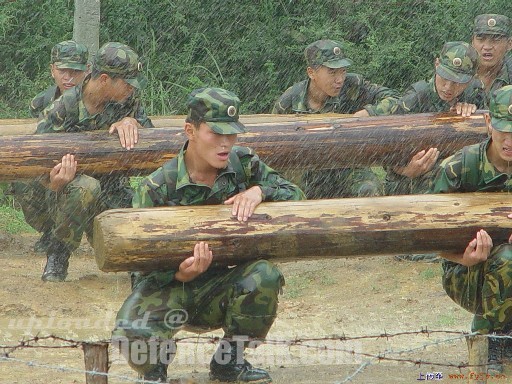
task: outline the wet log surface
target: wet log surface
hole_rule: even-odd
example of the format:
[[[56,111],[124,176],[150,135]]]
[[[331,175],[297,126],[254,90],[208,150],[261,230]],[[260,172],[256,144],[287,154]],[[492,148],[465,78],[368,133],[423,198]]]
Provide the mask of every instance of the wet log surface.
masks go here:
[[[470,118],[456,116],[425,114],[412,115],[365,118],[331,118],[299,120],[295,118],[282,121],[283,116],[277,116],[277,121],[268,121],[247,123],[248,133],[239,135],[237,144],[253,148],[266,163],[278,170],[294,169],[298,170],[405,164],[411,156],[421,150],[436,147],[440,150],[442,157],[448,156],[464,146],[479,142],[487,136],[483,115],[475,115]],[[26,179],[46,173],[67,153],[75,154],[80,172],[91,174],[103,174],[118,171],[135,173],[140,172],[149,173],[177,155],[186,138],[182,128],[171,127],[140,130],[139,142],[134,150],[126,151],[120,146],[117,136],[110,136],[104,131],[77,133],[12,136],[0,136],[0,180]],[[265,115],[269,120],[273,115]]]
[[[486,229],[496,245],[507,241],[510,231],[510,195],[501,193],[468,193],[460,194],[418,195],[302,201],[263,203],[257,209],[254,216],[245,223],[241,223],[231,216],[231,206],[190,206],[138,209],[110,210],[96,216],[94,224],[94,248],[98,267],[105,272],[136,270],[146,271],[176,268],[185,258],[191,256],[196,242],[207,241],[214,253],[214,265],[232,265],[259,258],[285,260],[289,261],[302,259],[430,252],[437,251],[461,253],[479,229]]]

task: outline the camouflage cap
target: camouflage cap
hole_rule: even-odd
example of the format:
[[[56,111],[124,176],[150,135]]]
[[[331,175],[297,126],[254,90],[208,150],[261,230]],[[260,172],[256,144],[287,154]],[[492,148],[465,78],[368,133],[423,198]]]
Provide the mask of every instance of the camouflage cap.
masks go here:
[[[511,36],[512,29],[512,25],[511,20],[507,16],[496,14],[483,14],[476,16],[474,21],[473,34],[476,35],[480,34],[497,35]]]
[[[502,132],[512,132],[512,85],[507,85],[493,92],[490,100],[489,111],[491,118],[491,124],[494,130],[495,129]]]
[[[436,73],[443,78],[458,83],[468,83],[475,76],[478,59],[478,53],[469,43],[459,41],[445,43],[441,51],[439,59],[439,64],[436,68]]]
[[[51,51],[51,63],[60,69],[71,69],[83,71],[87,70],[88,50],[86,46],[71,40],[67,40],[56,44]]]
[[[147,83],[147,80],[142,71],[142,65],[136,52],[127,45],[117,42],[110,42],[103,45],[98,51],[94,58],[93,65],[93,70],[108,74],[114,77],[123,79],[129,84],[138,89],[144,89]]]
[[[345,56],[343,49],[342,44],[336,41],[330,40],[318,40],[307,46],[304,52],[307,64],[310,67],[321,65],[334,69],[347,67],[351,65],[352,61]]]
[[[187,102],[188,114],[188,118],[194,121],[205,121],[213,131],[219,134],[237,134],[246,132],[245,126],[239,122],[239,116],[240,100],[234,93],[220,88],[208,88],[195,89],[189,96]]]

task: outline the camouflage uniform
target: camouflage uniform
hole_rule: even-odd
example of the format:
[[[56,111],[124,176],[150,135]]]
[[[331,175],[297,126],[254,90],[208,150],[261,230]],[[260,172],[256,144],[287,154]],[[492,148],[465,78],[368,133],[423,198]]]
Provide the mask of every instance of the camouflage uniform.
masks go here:
[[[512,330],[512,244],[503,244],[494,247],[487,261],[469,267],[447,260],[443,260],[443,286],[448,295],[458,304],[475,315],[472,326],[473,332],[488,333]],[[496,169],[487,156],[487,149],[491,143],[491,138],[481,143],[465,147],[454,155],[444,160],[439,173],[431,189],[430,193],[471,192],[479,191],[496,192],[512,192],[512,180],[510,175],[501,172]],[[512,132],[512,86],[508,86],[492,94],[490,107],[492,129],[504,132]]]
[[[278,268],[266,260],[257,260],[233,267],[211,267],[192,281],[183,283],[174,279],[175,270],[155,271],[146,275],[139,275],[132,293],[126,300],[117,316],[116,327],[113,332],[114,339],[147,340],[152,337],[161,340],[170,340],[184,323],[170,323],[166,317],[170,313],[187,312],[186,326],[204,330],[223,328],[226,338],[242,335],[254,338],[264,338],[275,319],[279,292],[285,281]],[[272,169],[262,162],[250,148],[233,146],[227,167],[220,170],[212,187],[193,182],[188,175],[184,154],[188,145],[188,141],[176,157],[144,179],[136,191],[133,202],[134,208],[176,205],[180,206],[222,204],[225,200],[255,185],[260,186],[265,201],[296,200],[304,199],[304,195],[298,187],[282,178]],[[192,121],[205,121],[211,129],[220,134],[242,133],[246,130],[238,121],[238,113],[229,114],[229,110],[238,111],[239,99],[230,92],[215,88],[195,90],[190,97],[188,104]],[[130,365],[142,374],[149,374],[157,368],[154,364],[135,364],[129,359]],[[132,326],[148,312],[150,321],[144,328]],[[198,110],[200,117],[193,118]],[[235,127],[225,125],[237,123]]]
[[[397,114],[440,112],[445,112],[458,102],[475,103],[479,90],[475,88],[472,93],[448,103],[440,98],[435,87],[435,75],[428,82],[420,81],[415,83],[399,98],[387,98],[374,105],[368,107],[367,110],[371,116]],[[460,83],[466,83],[470,82],[476,71],[478,53],[469,44],[462,42],[448,42],[443,47],[439,58],[440,62],[436,69],[436,74],[448,80]],[[419,194],[427,192],[440,162],[432,170],[414,179],[395,173],[391,167],[386,167],[386,173],[385,189],[386,195]]]
[[[88,50],[85,45],[70,40],[58,43],[52,48],[51,55],[51,64],[53,64],[59,69],[71,69],[83,71],[87,71]],[[47,107],[55,100],[61,96],[61,91],[57,86],[53,85],[41,92],[33,98],[30,104],[30,113],[35,118],[41,117],[42,111]]]
[[[132,193],[126,176],[114,173],[96,178],[80,173],[58,193],[41,187],[31,195],[27,193],[27,201],[24,210],[27,217],[34,217],[42,212],[48,212],[39,216],[40,223],[33,225],[44,227],[51,224],[52,238],[56,239],[64,249],[70,252],[79,247],[84,231],[90,241],[92,234],[92,221],[95,215],[107,209],[126,207],[130,205]],[[135,118],[144,127],[153,127],[152,122],[147,116],[135,91],[125,103],[110,102],[105,107],[103,112],[92,115],[87,111],[83,101],[83,93],[92,77],[89,73],[82,84],[68,90],[43,111],[44,118],[38,124],[36,133],[67,133],[109,129],[112,124],[128,116]],[[106,73],[113,77],[119,77],[138,88],[146,81],[141,72],[137,54],[127,46],[117,43],[107,43],[97,52],[93,66],[93,73]],[[37,210],[25,212],[33,208]]]
[[[476,102],[477,107],[481,109],[489,109],[490,95],[495,91],[507,85],[512,84],[512,55],[509,50],[504,59],[503,65],[493,82],[488,92],[485,89],[483,82],[477,78],[473,79],[470,85],[466,90],[465,93],[471,94],[478,91],[478,98]],[[473,36],[478,35],[496,35],[503,36],[508,38],[512,38],[512,21],[507,17],[503,15],[491,14],[483,14],[477,16],[474,21]]]
[[[47,190],[36,180],[28,183],[22,182],[13,182],[11,186],[13,194],[23,210],[26,222],[36,230],[43,233],[42,237],[36,244],[34,248],[37,252],[46,250],[49,241],[50,231],[53,225],[53,220],[45,204],[40,202],[44,199]],[[86,46],[70,40],[61,42],[57,44],[52,48],[50,58],[50,63],[59,69],[70,69],[83,71],[87,71],[88,50]],[[29,107],[31,115],[36,118],[42,117],[42,111],[61,96],[61,91],[55,84],[33,98]]]
[[[308,91],[311,79],[305,80],[295,84],[286,90],[279,98],[272,109],[272,113],[277,114],[303,113],[307,114],[318,113],[354,113],[387,97],[398,97],[398,93],[394,90],[371,83],[358,74],[348,73],[339,94],[333,97],[329,96],[320,110],[312,110],[308,103]],[[382,195],[382,183],[376,175],[368,168],[360,168],[358,169],[335,169],[308,171],[303,176],[303,188],[308,198],[327,198]],[[352,64],[351,60],[345,57],[340,43],[332,40],[320,40],[309,45],[304,52],[308,66],[314,68],[322,65],[331,68],[345,68]]]

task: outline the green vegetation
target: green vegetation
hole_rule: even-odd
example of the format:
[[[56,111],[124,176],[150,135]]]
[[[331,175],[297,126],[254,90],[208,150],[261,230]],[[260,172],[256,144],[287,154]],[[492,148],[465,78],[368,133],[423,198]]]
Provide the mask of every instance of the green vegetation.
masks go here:
[[[354,62],[352,71],[364,74],[371,81],[402,90],[417,80],[430,77],[434,58],[446,40],[469,40],[474,15],[486,12],[512,15],[512,2],[505,0],[491,0],[484,2],[473,0],[391,0],[380,2],[365,0],[313,0],[309,1],[273,0],[252,1],[242,0],[183,1],[153,0],[103,0],[100,42],[121,41],[132,46],[141,54],[150,83],[143,96],[150,115],[183,113],[184,99],[191,89],[204,85],[221,86],[235,91],[243,101],[243,113],[268,113],[275,100],[287,87],[305,77],[303,50],[308,43],[321,38],[332,38],[345,41],[348,53]],[[0,118],[28,116],[27,104],[32,97],[50,83],[48,66],[50,49],[55,43],[72,37],[73,15],[73,0],[19,0],[3,3],[0,15],[0,67]]]

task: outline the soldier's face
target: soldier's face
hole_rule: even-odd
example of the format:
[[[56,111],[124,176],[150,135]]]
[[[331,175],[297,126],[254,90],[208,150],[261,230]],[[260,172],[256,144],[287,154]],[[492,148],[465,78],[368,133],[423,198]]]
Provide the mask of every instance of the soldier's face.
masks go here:
[[[459,83],[455,82],[445,79],[437,74],[435,76],[435,84],[438,95],[441,99],[447,102],[450,102],[458,97],[465,89],[469,83]]]
[[[512,47],[512,39],[502,35],[491,35],[482,34],[478,35],[473,35],[472,44],[479,54],[479,67],[490,68],[502,65],[505,55]]]
[[[491,143],[488,148],[487,153],[489,159],[497,168],[501,170],[505,167],[509,167],[512,163],[512,132],[502,132],[497,130],[492,127],[490,114],[486,113],[484,116],[488,130],[491,136]]]
[[[237,138],[236,134],[221,135],[215,132],[204,122],[197,127],[195,127],[191,124],[187,123],[185,129],[189,142],[189,148],[193,150],[194,155],[198,164],[202,166],[208,166],[217,169],[221,169],[226,167],[228,163],[229,154]]]
[[[315,88],[324,94],[332,97],[337,96],[340,92],[345,80],[346,76],[346,68],[339,68],[335,69],[326,67],[322,65],[315,69],[308,67],[307,71],[312,83],[314,84]]]
[[[85,77],[87,72],[73,69],[61,69],[57,68],[55,64],[51,64],[51,74],[55,82],[56,86],[60,89],[61,93],[68,89],[73,87],[81,83]]]
[[[134,91],[134,87],[127,83],[124,79],[118,78],[110,78],[110,83],[109,87],[110,93],[110,100],[115,102],[122,103],[130,97]]]

